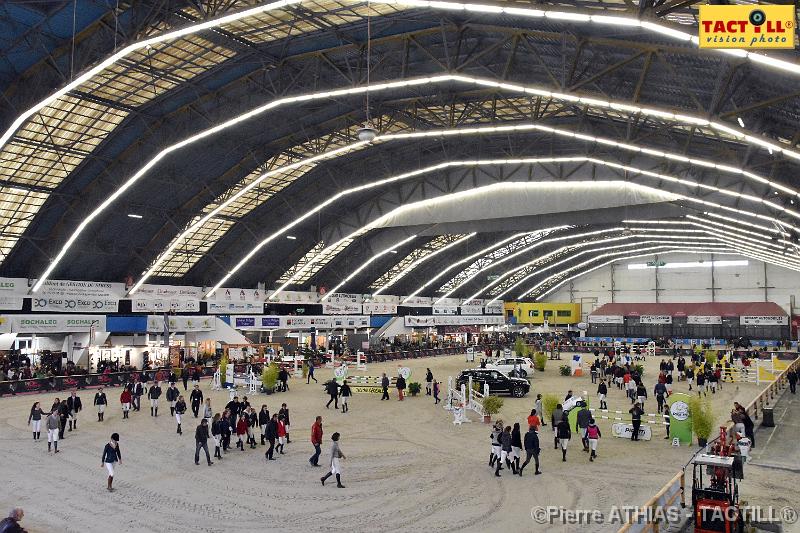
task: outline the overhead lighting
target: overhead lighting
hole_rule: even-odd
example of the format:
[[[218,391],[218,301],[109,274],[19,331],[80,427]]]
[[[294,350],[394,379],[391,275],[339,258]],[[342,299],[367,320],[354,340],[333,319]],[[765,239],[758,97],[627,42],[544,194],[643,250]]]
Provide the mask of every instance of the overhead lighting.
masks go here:
[[[745,125],[743,120],[741,117],[737,117],[737,121],[740,127],[745,128]]]
[[[399,253],[396,251],[398,250],[390,250],[390,253],[395,254]]]
[[[131,213],[130,213],[126,215],[130,218],[138,219],[142,219],[143,217],[142,215]]]
[[[296,240],[296,237],[291,235],[287,235],[286,238],[290,240]]]

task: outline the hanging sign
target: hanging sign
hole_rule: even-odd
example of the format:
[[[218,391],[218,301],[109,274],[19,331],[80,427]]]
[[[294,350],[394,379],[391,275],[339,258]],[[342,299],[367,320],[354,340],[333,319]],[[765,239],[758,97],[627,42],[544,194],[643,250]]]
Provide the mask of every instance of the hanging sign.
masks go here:
[[[740,316],[740,325],[788,325],[788,316]]]
[[[106,315],[50,315],[38,314],[36,315],[11,315],[3,318],[10,319],[11,329],[14,333],[88,333],[93,325],[95,331],[105,331],[106,325]]]
[[[707,316],[689,315],[686,322],[687,324],[706,325],[717,325],[722,323],[722,316]]]
[[[691,444],[692,440],[692,421],[690,407],[690,396],[684,393],[674,393],[669,397],[670,404],[669,408],[670,426],[669,438],[679,439],[682,444]]]
[[[639,320],[639,324],[672,324],[672,316],[668,315],[640,315]]]
[[[588,317],[588,323],[593,324],[624,324],[624,317],[620,315],[593,315],[589,314]]]

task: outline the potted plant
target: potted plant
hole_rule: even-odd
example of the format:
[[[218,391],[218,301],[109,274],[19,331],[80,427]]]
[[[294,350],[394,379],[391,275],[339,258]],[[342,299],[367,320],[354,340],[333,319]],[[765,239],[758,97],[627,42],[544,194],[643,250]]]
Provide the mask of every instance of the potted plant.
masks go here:
[[[228,363],[227,356],[223,356],[220,360],[219,365],[220,377],[220,381],[223,387],[227,387],[226,378],[226,371]]]
[[[420,383],[416,382],[411,382],[408,386],[409,392],[412,396],[413,397],[417,396],[421,391],[421,387]]]
[[[644,366],[641,364],[637,364],[633,365],[633,370],[638,373],[639,377],[641,378],[644,376],[645,370]]]
[[[263,368],[261,377],[262,385],[266,394],[270,395],[274,390],[277,382],[279,370],[277,364],[273,362],[269,365]]]
[[[484,397],[483,401],[484,423],[491,423],[491,416],[498,413],[502,408],[504,403],[503,399],[496,396],[489,396],[485,398]]]
[[[707,364],[708,365],[713,368],[716,364],[718,360],[717,352],[714,350],[705,350],[704,357]]]
[[[570,376],[572,373],[571,367],[568,365],[561,365],[559,368],[560,374],[563,376]]]
[[[514,350],[518,358],[522,358],[527,356],[527,347],[524,342],[523,338],[521,336],[517,336],[515,343],[515,346]]]
[[[545,413],[540,413],[542,421],[544,421],[546,416],[549,420],[550,419],[554,410],[555,410],[560,401],[559,397],[554,394],[544,394],[542,400],[542,406]]]
[[[545,368],[547,359],[547,357],[543,352],[537,352],[534,357],[534,366],[536,370],[544,372]]]
[[[689,403],[692,420],[692,426],[693,432],[697,435],[698,445],[704,447],[708,444],[708,439],[713,431],[715,419],[712,405],[708,398],[693,397]]]

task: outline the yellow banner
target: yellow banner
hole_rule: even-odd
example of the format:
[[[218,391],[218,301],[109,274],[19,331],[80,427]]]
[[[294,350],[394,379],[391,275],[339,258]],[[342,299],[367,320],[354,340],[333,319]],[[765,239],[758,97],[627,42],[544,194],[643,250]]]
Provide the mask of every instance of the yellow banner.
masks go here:
[[[796,21],[794,5],[700,5],[699,44],[700,48],[729,48],[754,49],[759,48],[790,49],[795,47],[795,29]]]

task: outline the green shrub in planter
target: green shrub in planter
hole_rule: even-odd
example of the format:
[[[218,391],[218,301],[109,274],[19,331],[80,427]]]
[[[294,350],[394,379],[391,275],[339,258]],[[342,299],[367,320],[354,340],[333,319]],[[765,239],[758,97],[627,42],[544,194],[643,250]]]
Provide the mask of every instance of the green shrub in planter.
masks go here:
[[[497,414],[502,408],[504,403],[503,399],[496,396],[489,396],[483,399],[483,410],[486,415],[491,416]]]
[[[568,365],[562,365],[559,367],[560,375],[565,376],[569,376],[572,374],[571,367]]]
[[[692,427],[693,431],[697,437],[699,443],[706,443],[714,431],[715,417],[713,407],[710,401],[707,397],[692,397],[689,402],[690,411],[692,419]]]
[[[420,383],[416,382],[410,382],[408,386],[409,391],[412,396],[415,396],[420,393],[421,389],[421,387]]]
[[[226,356],[223,356],[220,360],[219,364],[220,376],[220,382],[225,384],[226,380],[226,369],[228,364],[228,360]]]
[[[514,349],[516,356],[520,358],[527,357],[528,353],[528,348],[521,336],[517,336],[515,343],[515,347]]]
[[[557,406],[561,401],[557,395],[553,394],[544,394],[542,400],[542,405],[545,412],[540,414],[541,420],[550,419],[553,412]]]
[[[640,378],[644,377],[645,371],[645,367],[641,364],[636,364],[632,366],[635,372],[636,371],[640,377]]]
[[[707,363],[709,365],[712,367],[715,366],[718,360],[717,352],[714,350],[707,350],[704,352],[704,356]]]
[[[547,360],[547,356],[542,352],[537,352],[534,357],[534,366],[536,370],[544,372]]]
[[[262,384],[265,390],[269,393],[273,392],[275,388],[278,379],[279,369],[277,364],[273,362],[269,365],[263,368],[261,378]]]

